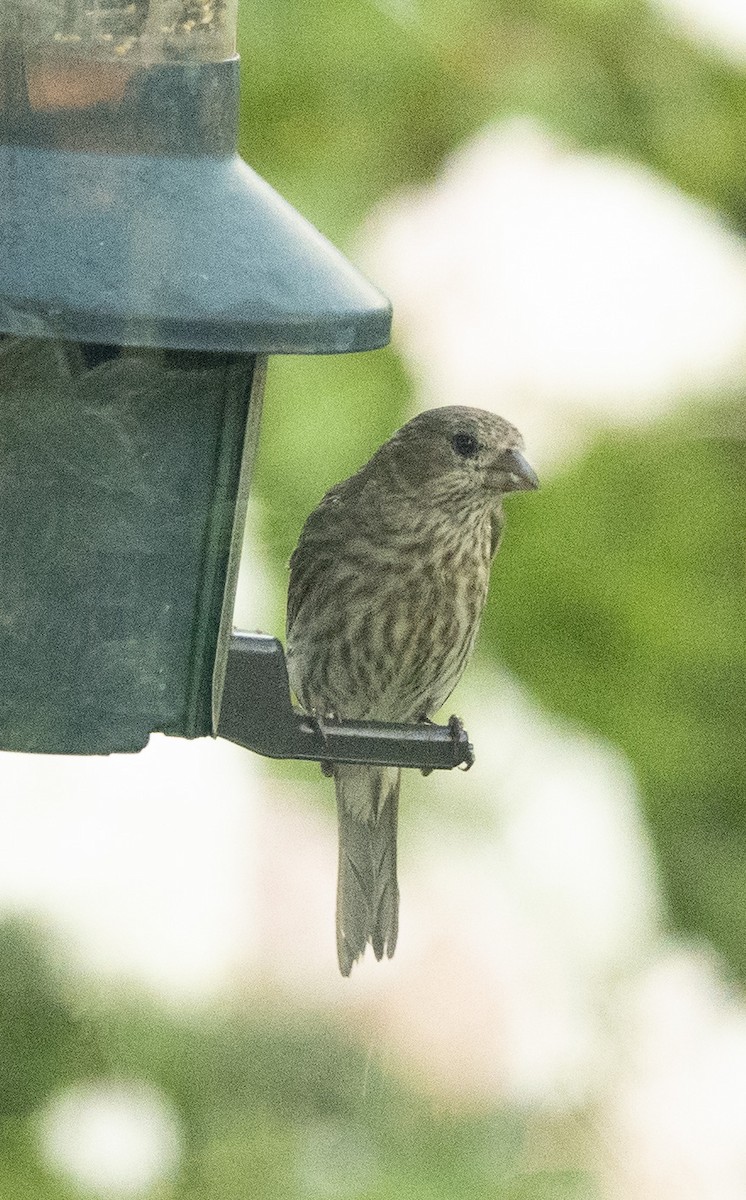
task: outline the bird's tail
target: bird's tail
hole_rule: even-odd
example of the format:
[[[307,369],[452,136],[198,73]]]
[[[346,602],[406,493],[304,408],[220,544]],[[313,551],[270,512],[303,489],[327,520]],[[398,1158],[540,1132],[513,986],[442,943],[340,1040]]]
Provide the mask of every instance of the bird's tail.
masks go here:
[[[337,946],[339,966],[343,976],[349,976],[353,964],[363,953],[367,944],[371,944],[378,961],[385,953],[392,958],[397,941],[399,897],[397,878],[397,818],[401,771],[397,768],[376,767],[334,764],[339,826],[339,854],[337,904]]]

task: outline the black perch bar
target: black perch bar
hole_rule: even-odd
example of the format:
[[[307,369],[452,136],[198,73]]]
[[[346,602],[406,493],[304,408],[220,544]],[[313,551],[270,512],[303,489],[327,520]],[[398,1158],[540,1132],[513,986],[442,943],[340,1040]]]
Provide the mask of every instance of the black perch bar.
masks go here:
[[[293,708],[283,648],[278,639],[264,634],[239,632],[232,635],[229,645],[225,678],[216,734],[255,752],[269,757],[410,767],[426,770],[470,767],[474,760],[473,750],[465,730],[457,722],[447,726],[425,723],[417,725],[352,721],[317,721]]]

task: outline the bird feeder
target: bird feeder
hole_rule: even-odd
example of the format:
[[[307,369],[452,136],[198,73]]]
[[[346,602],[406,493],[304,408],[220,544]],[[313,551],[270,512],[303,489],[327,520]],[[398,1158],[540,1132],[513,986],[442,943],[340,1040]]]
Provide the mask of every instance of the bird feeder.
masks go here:
[[[283,651],[276,638],[234,632],[231,618],[267,355],[366,351],[387,343],[390,305],[334,248],[237,156],[238,60],[234,52],[235,10],[229,0],[153,0],[148,4],[93,0],[0,0],[0,750],[90,754],[140,750],[155,730],[188,738],[220,734],[265,755],[449,767],[468,759],[468,740],[443,728],[339,724],[324,730],[291,708]]]

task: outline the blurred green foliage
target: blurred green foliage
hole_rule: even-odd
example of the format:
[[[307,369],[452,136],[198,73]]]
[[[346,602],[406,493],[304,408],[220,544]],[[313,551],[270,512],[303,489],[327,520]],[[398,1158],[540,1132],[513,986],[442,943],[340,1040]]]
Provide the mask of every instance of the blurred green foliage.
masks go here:
[[[444,156],[484,122],[515,112],[533,115],[588,149],[617,152],[648,164],[692,195],[714,205],[741,228],[746,220],[743,149],[746,139],[746,76],[715,54],[686,41],[653,7],[636,0],[435,0],[426,6],[401,0],[331,0],[301,9],[291,0],[278,0],[270,7],[242,1],[239,40],[244,65],[241,146],[246,158],[330,237],[345,239],[377,199],[396,186],[434,176]]]
[[[746,557],[746,439],[694,434],[691,420],[677,420],[640,433],[601,439],[585,458],[525,505],[513,505],[500,570],[495,575],[486,624],[490,645],[527,682],[547,707],[599,732],[627,752],[641,785],[672,912],[683,929],[710,937],[746,979],[746,813],[743,805],[746,776]],[[703,413],[698,426],[706,431],[713,418]]]

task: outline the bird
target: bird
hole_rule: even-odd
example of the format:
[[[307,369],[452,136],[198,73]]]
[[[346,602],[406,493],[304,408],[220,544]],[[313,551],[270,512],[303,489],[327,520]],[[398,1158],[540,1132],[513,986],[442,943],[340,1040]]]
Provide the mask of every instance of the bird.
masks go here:
[[[537,476],[524,455],[523,437],[511,423],[489,411],[459,404],[424,410],[397,430],[356,473],[331,488],[306,520],[290,561],[286,629],[286,657],[291,688],[304,711],[320,723],[343,719],[391,722],[428,722],[445,703],[461,677],[472,653],[488,591],[491,563],[499,546],[504,525],[503,496],[539,487]],[[370,943],[377,960],[393,956],[398,936],[397,824],[401,773],[400,768],[335,763],[324,765],[335,782],[339,835],[336,918],[337,957],[341,974],[347,977]]]

